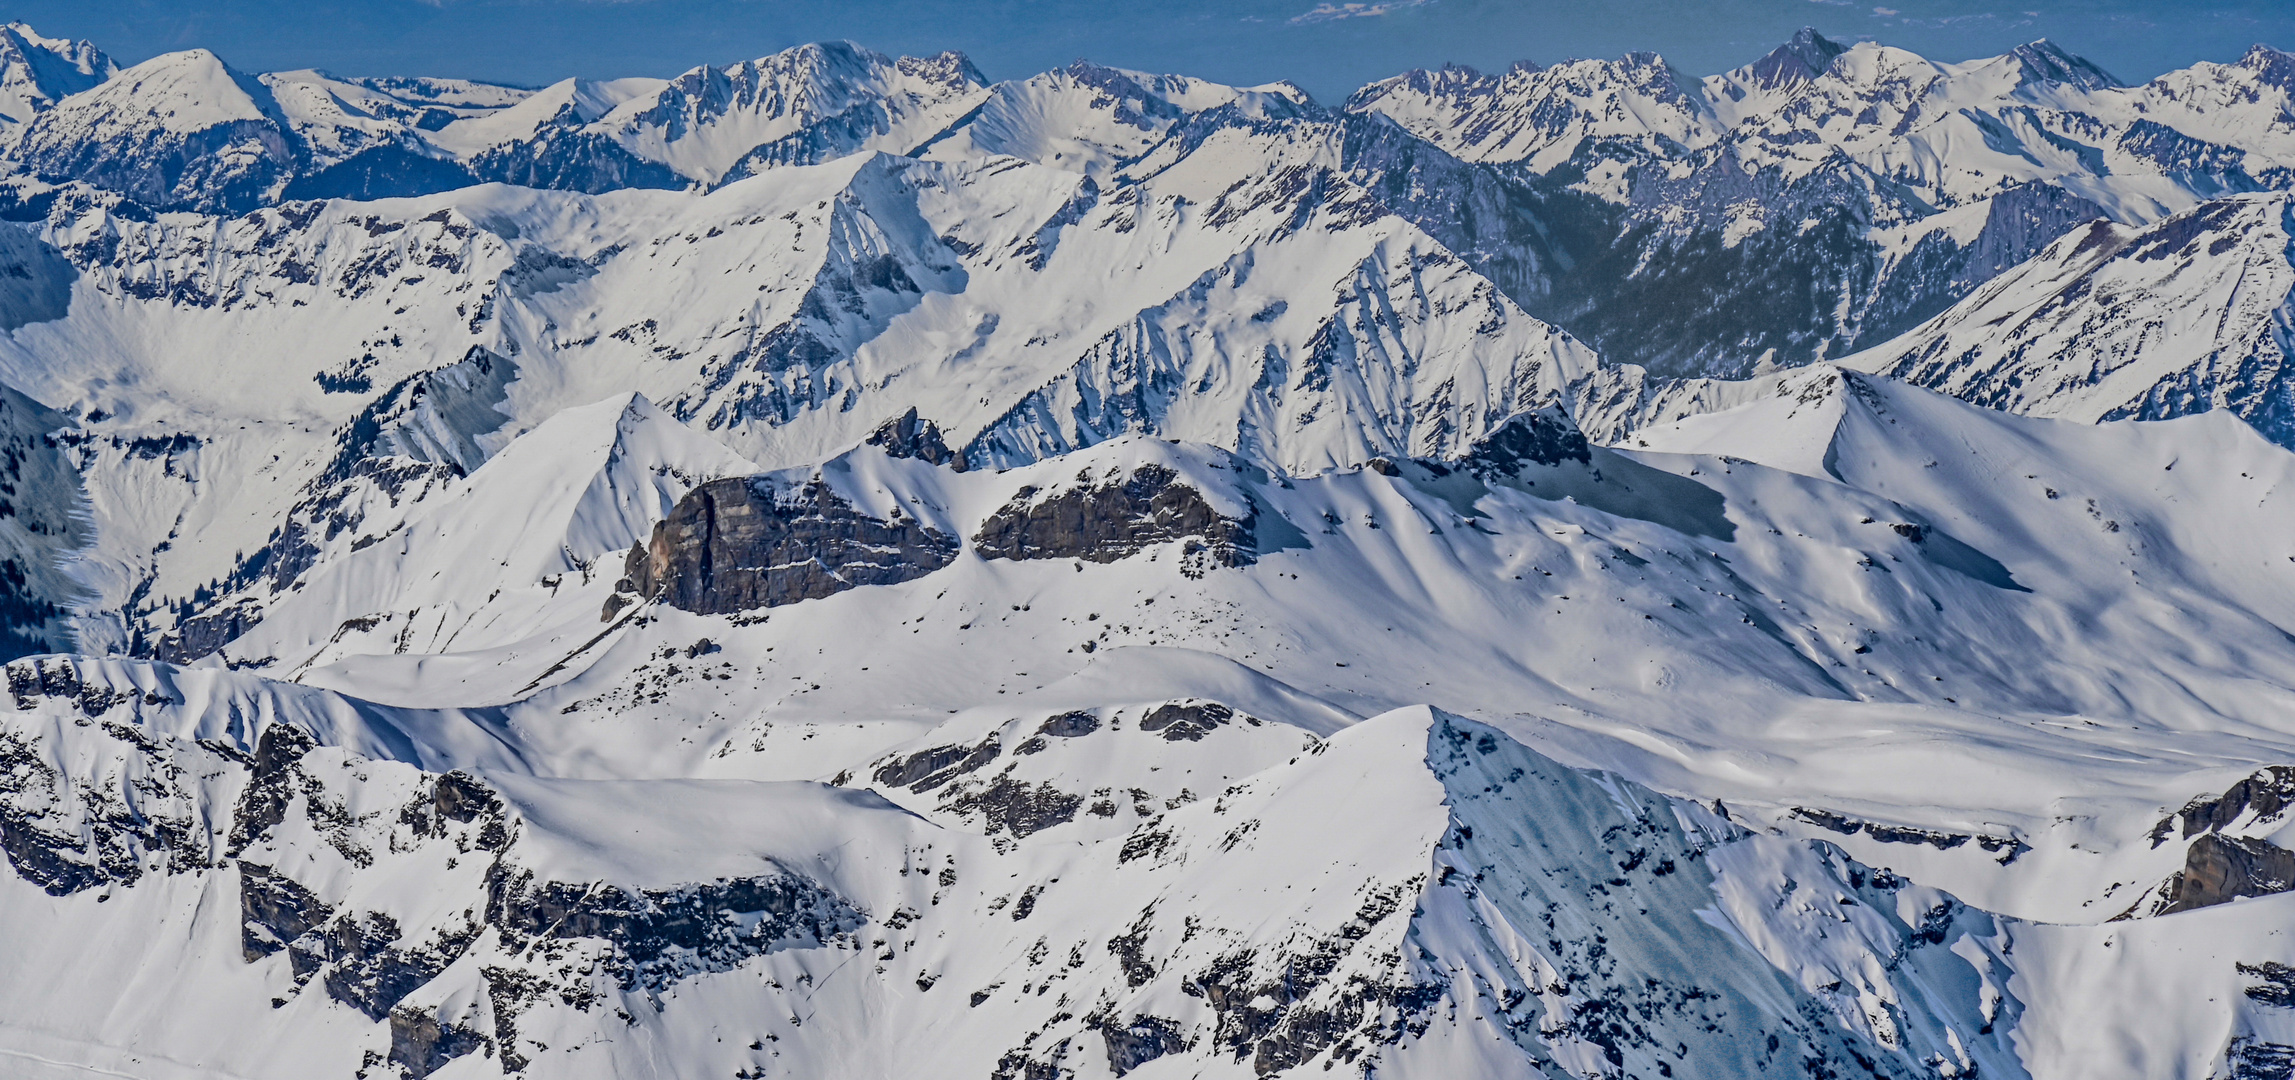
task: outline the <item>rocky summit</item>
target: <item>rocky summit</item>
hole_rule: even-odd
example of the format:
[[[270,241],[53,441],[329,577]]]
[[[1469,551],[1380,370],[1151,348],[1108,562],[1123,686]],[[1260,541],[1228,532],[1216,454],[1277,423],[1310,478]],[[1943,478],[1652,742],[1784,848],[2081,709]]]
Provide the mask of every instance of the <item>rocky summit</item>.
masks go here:
[[[2295,59],[2266,46],[2133,85],[2046,40],[1956,63],[1807,29],[1735,70],[1697,78],[1655,56],[1407,72],[1322,103],[1288,82],[1246,87],[1087,63],[997,82],[956,52],[897,58],[835,41],[673,75],[521,87],[447,78],[246,71],[201,48],[133,63],[11,23],[0,35],[0,771],[0,1076],[213,1080],[945,1077],[1002,1080],[1348,1077],[2270,1080],[2295,1067],[2295,415]]]

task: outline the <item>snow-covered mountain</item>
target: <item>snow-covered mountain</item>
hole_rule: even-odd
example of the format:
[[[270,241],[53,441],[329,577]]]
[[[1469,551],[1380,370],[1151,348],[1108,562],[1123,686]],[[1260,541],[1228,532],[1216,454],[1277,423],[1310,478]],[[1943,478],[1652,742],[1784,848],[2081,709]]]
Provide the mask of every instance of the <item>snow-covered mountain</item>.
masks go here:
[[[1851,1061],[1882,1075],[2152,1076],[2167,1061],[2264,1061],[2286,1043],[2270,926],[2286,902],[2267,873],[2185,885],[2225,852],[2274,853],[2279,803],[2254,763],[2284,759],[2295,653],[2264,628],[2295,611],[2278,542],[2295,458],[2222,413],[2157,424],[2025,420],[1828,367],[1742,408],[1643,433],[1667,452],[1590,447],[1556,411],[1525,415],[1459,455],[1309,476],[1270,476],[1217,449],[1135,436],[1001,473],[916,458],[917,428],[823,464],[748,477],[669,416],[626,397],[537,426],[384,539],[338,558],[300,595],[206,667],[48,656],[10,665],[6,956],[55,979],[12,980],[5,1049],[23,1059],[193,1075],[604,1075],[665,1059],[771,1076],[838,1068],[965,1075],[1321,1072],[1607,1076],[1625,1068],[1730,1076]],[[687,491],[634,554],[581,555],[639,531],[672,456],[737,472]],[[455,576],[526,589],[522,599],[414,593]],[[606,472],[521,475],[604,439]],[[327,639],[293,605],[346,617]],[[936,555],[884,561],[889,535]]]
[[[1890,374],[1998,409],[2091,421],[2121,418],[2159,419],[2218,409],[2241,416],[2277,442],[2295,444],[2295,390],[2291,390],[2287,360],[2295,348],[2295,224],[2287,194],[2275,193],[2226,197],[2142,229],[2099,221],[2071,233],[1912,332],[1843,362]]]
[[[1679,75],[1652,54],[1483,76],[1465,69],[1412,73],[1363,88],[1346,108],[1385,116],[1464,159],[1509,164],[1534,178],[1578,263],[1605,267],[1563,284],[1533,312],[1572,330],[1610,358],[1672,375],[1742,376],[1764,362],[1786,365],[1842,355],[1907,330],[2079,222],[2101,217],[2141,226],[2228,193],[2288,186],[2287,156],[2295,150],[2295,67],[2286,54],[2259,45],[2236,64],[2202,64],[2133,88],[2045,41],[1987,59],[1947,65],[1871,42],[1844,45],[1807,30],[1754,65],[1698,81]]]
[[[353,541],[380,488],[473,469],[506,440],[568,408],[634,390],[764,465],[817,461],[860,442],[888,418],[918,408],[969,465],[1002,467],[1149,430],[1224,446],[1265,467],[1293,470],[1458,450],[1519,409],[1557,396],[1597,364],[1583,345],[1525,314],[1462,259],[1349,178],[1342,128],[1302,121],[1281,142],[1227,129],[1123,182],[1008,159],[960,164],[866,155],[777,170],[703,194],[633,191],[594,196],[485,185],[404,202],[294,204],[230,219],[170,215],[153,222],[59,202],[28,249],[51,260],[30,265],[77,299],[65,316],[30,323],[0,348],[0,377],[45,400],[78,402],[93,440],[82,447],[97,515],[114,523],[87,560],[112,623],[103,640],[155,642],[190,613],[183,601],[297,589],[312,551]],[[1225,179],[1239,153],[1261,154],[1260,183],[1238,188]],[[176,449],[156,459],[131,447],[159,444]]]
[[[1289,84],[1243,89],[1085,64],[993,87],[960,55],[893,59],[844,42],[814,45],[668,79],[568,80],[534,92],[447,80],[340,78],[309,71],[246,76],[201,51],[158,57],[17,138],[10,200],[34,217],[75,183],[145,208],[240,212],[285,200],[413,196],[491,181],[596,194],[626,188],[710,188],[771,168],[872,150],[958,161],[1008,155],[1105,179],[1129,161],[1201,139],[1205,130],[1334,122],[1357,147],[1417,145],[1358,157],[1355,178],[1399,203],[1436,173],[1435,192],[1477,189],[1474,198],[1421,198],[1410,214],[1532,314],[1568,330],[1611,358],[1670,375],[1725,375],[1843,355],[1911,328],[2073,225],[2098,217],[2140,225],[2230,192],[2287,186],[2295,148],[2287,56],[2260,46],[2234,64],[2202,64],[2132,88],[2044,41],[1992,59],[1945,65],[1873,43],[1842,45],[1807,30],[1768,56],[1733,72],[1692,81],[1650,53],[1483,76],[1464,69],[1411,73],[1368,86],[1330,115]],[[99,54],[64,49],[94,80],[109,72]],[[1258,155],[1241,155],[1228,182],[1247,182]],[[1391,119],[1392,136],[1344,117]]]
[[[724,68],[701,66],[676,79],[568,80],[537,92],[458,80],[385,78],[341,79],[316,70],[247,76],[203,49],[163,55],[106,80],[107,65],[85,81],[102,83],[51,117],[42,98],[40,123],[19,138],[10,156],[19,168],[46,183],[85,183],[151,208],[238,212],[287,200],[420,195],[490,180],[595,193],[629,187],[711,186],[776,164],[807,164],[866,150],[908,152],[985,99],[985,81],[960,54],[894,60],[844,42],[802,47]],[[81,62],[108,65],[100,53]],[[42,84],[71,85],[61,75]]]
[[[723,68],[703,66],[672,80],[625,79],[602,83],[571,79],[546,88],[501,114],[446,125],[430,137],[435,147],[466,161],[476,177],[542,187],[598,192],[628,187],[714,186],[780,164],[809,164],[864,151],[909,152],[980,103],[986,95],[985,81],[961,54],[895,60],[843,42],[807,46]]]
[[[42,178],[79,180],[151,207],[235,210],[277,198],[292,170],[293,154],[279,108],[262,82],[229,67],[212,52],[201,49],[161,56],[123,71],[92,89],[66,99],[31,119],[13,139],[13,153],[24,169]]]
[[[1366,87],[1333,113],[1288,84],[1243,88],[1085,64],[991,87],[962,55],[893,59],[845,42],[809,46],[667,79],[567,80],[536,92],[434,79],[340,78],[309,71],[246,76],[201,50],[158,57],[30,125],[1,157],[19,174],[2,185],[19,216],[40,216],[55,199],[125,200],[137,208],[239,213],[286,200],[416,196],[490,181],[595,194],[632,188],[709,189],[761,171],[871,151],[967,162],[1010,156],[1107,180],[1135,161],[1180,155],[1214,130],[1244,130],[1268,141],[1308,123],[1340,131],[1352,177],[1444,242],[1530,314],[1567,330],[1609,358],[1668,376],[1736,376],[1843,355],[1910,329],[2073,226],[2099,217],[2139,226],[2232,192],[2285,188],[2295,176],[2295,116],[2287,55],[2259,46],[2234,64],[2199,64],[2134,88],[2045,41],[1987,59],[1945,65],[1875,43],[1839,44],[1808,29],[1754,64],[1699,81],[1649,53],[1485,76],[1463,68],[1413,72]],[[50,42],[39,55],[69,57],[89,82],[110,72],[99,53]],[[1236,155],[1224,182],[1249,184],[1268,147]],[[58,100],[80,86],[53,75]]]
[[[89,42],[46,38],[21,22],[0,26],[0,117],[9,123],[22,123],[54,105],[60,99],[89,89],[118,73],[116,63]]]
[[[2281,374],[2292,318],[2289,61],[2268,48],[2131,87],[2045,42],[1959,65],[1807,32],[1744,69],[1690,81],[1655,57],[1401,75],[1328,109],[1287,83],[1244,88],[1086,63],[993,85],[958,54],[896,59],[834,42],[661,79],[569,80],[536,91],[447,79],[242,72],[199,50],[128,67],[12,27],[0,60],[29,103],[0,136],[0,668],[0,1072],[38,1077],[953,1076],[1000,1080],[1318,1076],[2272,1077],[2295,1061],[2294,836],[2295,418]]]

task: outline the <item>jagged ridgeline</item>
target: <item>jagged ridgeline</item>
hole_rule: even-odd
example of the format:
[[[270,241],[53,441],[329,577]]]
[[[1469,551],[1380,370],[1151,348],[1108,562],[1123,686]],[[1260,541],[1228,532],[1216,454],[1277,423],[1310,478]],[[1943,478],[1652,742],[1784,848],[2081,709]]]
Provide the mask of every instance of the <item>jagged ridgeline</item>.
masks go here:
[[[1189,1068],[1262,1076],[1327,1065],[1378,1073],[1414,1046],[1491,1073],[1609,1075],[1620,1069],[1723,1077],[1815,1068],[1927,1077],[1935,1066],[2012,1068],[1996,976],[2006,952],[1945,947],[2013,932],[1994,918],[1818,844],[1754,835],[1700,807],[1555,764],[1485,726],[1427,710],[1396,712],[1323,738],[1200,700],[1054,717],[1007,751],[995,735],[945,767],[937,750],[889,760],[877,782],[924,792],[1007,759],[1041,770],[1043,758],[1152,746],[1163,762],[1237,776],[1215,802],[1174,807],[1082,847],[1027,838],[1066,819],[1014,808],[1076,810],[1053,779],[1025,795],[951,783],[941,806],[991,821],[986,836],[938,827],[867,790],[804,783],[564,781],[433,772],[323,744],[287,722],[230,735],[197,702],[266,692],[230,675],[145,669],[141,694],[100,689],[113,673],[39,663],[16,669],[24,711],[0,737],[9,778],[0,829],[14,871],[56,901],[52,926],[96,928],[234,891],[237,905],[206,920],[228,950],[147,937],[104,950],[222,1008],[232,1032],[153,1027],[186,1056],[256,1039],[313,1075],[570,1075],[632,1067],[656,1054],[748,1075],[805,1075],[862,1057],[885,1069],[999,1077]],[[61,935],[10,944],[13,962],[62,961]],[[1816,888],[1851,915],[1821,917],[1777,901]],[[964,1035],[925,1046],[898,1033],[945,1023]],[[326,734],[387,742],[380,716]],[[685,832],[705,818],[731,825],[700,844]],[[734,1007],[721,1016],[681,1007],[698,996]],[[1285,893],[1272,926],[1262,898]],[[653,1049],[615,1035],[636,1027]]]
[[[0,761],[0,1074],[190,1080],[940,1076],[983,1079],[1803,1077],[2270,1080],[2295,1074],[2295,735],[2295,414],[2285,376],[2295,279],[2295,59],[2265,47],[2132,86],[2046,42],[1958,64],[1806,31],[1748,66],[1700,80],[1654,57],[1408,73],[1323,104],[1286,82],[1246,88],[1084,64],[993,84],[960,55],[895,58],[836,42],[681,75],[517,88],[454,79],[243,72],[200,50],[130,66],[14,24],[0,35]]]
[[[567,80],[537,91],[450,79],[242,73],[204,49],[165,55],[123,71],[90,44],[52,41],[17,28],[8,196],[16,216],[39,219],[92,201],[129,215],[182,210],[228,215],[306,200],[414,197],[492,182],[591,194],[638,189],[711,189],[868,151],[955,161],[1018,160],[1091,181],[1040,225],[1037,258],[1100,209],[1141,204],[1142,184],[1203,169],[1201,148],[1247,148],[1201,178],[1219,219],[1264,199],[1406,218],[1532,315],[1567,330],[1609,359],[1671,376],[1725,375],[1843,355],[1904,332],[2086,220],[2141,226],[2224,194],[2286,187],[2295,166],[2283,113],[2295,63],[2262,46],[2232,64],[2203,63],[2134,87],[2044,41],[1986,60],[1947,65],[1870,42],[1845,46],[1809,29],[1750,65],[1699,80],[1646,53],[1486,75],[1462,68],[1412,72],[1366,86],[1335,108],[1316,104],[1290,84],[1237,88],[1085,65],[992,85],[961,55],[889,58],[848,43],[826,43],[667,79]]]
[[[391,534],[405,509],[564,410],[634,390],[766,469],[819,463],[913,410],[964,468],[1013,468],[1133,432],[1211,443],[1279,473],[1457,453],[1520,411],[1561,400],[1600,442],[1715,393],[1705,383],[1835,358],[2017,411],[2093,419],[2229,410],[2289,442],[2278,306],[2295,277],[2279,244],[2295,146],[2285,115],[2295,64],[2268,47],[2131,86],[2045,42],[1958,65],[1806,31],[1748,67],[1696,80],[1649,54],[1484,73],[1413,71],[1324,106],[1289,84],[1240,87],[1085,65],[992,84],[959,55],[895,58],[836,42],[664,79],[562,82],[536,91],[451,79],[245,73],[198,49],[120,69],[91,44],[61,42],[12,28],[0,205],[26,225],[0,246],[1,382],[68,413],[46,436],[71,445],[99,536],[24,559],[23,649],[61,646],[59,617],[87,647],[191,661],[238,637],[330,555]],[[70,587],[41,577],[66,558],[86,563]],[[2172,332],[2149,330],[2153,308],[2188,313]]]

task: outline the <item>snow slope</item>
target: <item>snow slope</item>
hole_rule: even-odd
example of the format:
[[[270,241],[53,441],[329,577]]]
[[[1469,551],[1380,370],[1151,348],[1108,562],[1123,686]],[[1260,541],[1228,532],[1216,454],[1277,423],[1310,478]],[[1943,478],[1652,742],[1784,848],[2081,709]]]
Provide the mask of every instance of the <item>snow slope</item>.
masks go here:
[[[1939,849],[1856,836],[1850,849],[2020,916],[2075,919],[2171,873],[2182,852],[2142,840],[2162,812],[2281,756],[2288,660],[2270,628],[2289,618],[2275,541],[2286,455],[2226,416],[2101,427],[2013,418],[1832,369],[1812,369],[1744,408],[1642,431],[1639,458],[1598,450],[1497,483],[1416,465],[1277,480],[1219,453],[1130,438],[1006,472],[964,472],[863,448],[820,473],[851,504],[882,518],[896,506],[946,535],[970,537],[1027,489],[1034,504],[1157,464],[1209,494],[1219,514],[1254,520],[1256,562],[1239,570],[1192,570],[1174,547],[1104,564],[958,556],[954,564],[904,584],[856,589],[754,619],[648,609],[637,621],[599,619],[622,563],[527,534],[534,566],[422,541],[434,531],[499,536],[593,502],[572,485],[535,510],[480,489],[525,482],[510,451],[415,512],[402,535],[336,555],[222,657],[364,698],[417,706],[504,704],[524,761],[557,760],[580,775],[814,777],[854,772],[945,721],[969,743],[1024,716],[1197,698],[1324,732],[1349,718],[1427,700],[1564,751],[1816,836],[1802,808],[1975,841]],[[1208,651],[1262,672],[1238,684],[1235,670],[1132,647]],[[567,456],[557,423],[519,438],[548,459]],[[1876,776],[1875,747],[1930,768]],[[435,627],[473,608],[484,613],[459,642]],[[2226,463],[2195,487],[2190,461]]]
[[[1450,457],[1282,477],[1223,450],[1128,436],[999,473],[862,449],[771,482],[824,485],[858,513],[969,538],[945,569],[762,611],[701,616],[650,603],[600,617],[618,554],[695,476],[749,466],[629,395],[555,417],[419,500],[397,535],[321,556],[311,579],[217,658],[258,670],[35,658],[11,666],[9,954],[74,976],[12,997],[9,1051],[99,1068],[239,1076],[335,1074],[362,1066],[581,1076],[665,1058],[803,1076],[833,1060],[892,1073],[920,1068],[888,1031],[945,1030],[932,1059],[961,1073],[1285,1072],[1332,1062],[1402,1075],[1599,1075],[1653,1065],[1733,1076],[1794,1063],[1868,1061],[1885,1075],[2155,1076],[2166,1060],[2233,1068],[2277,1054],[2270,897],[2122,923],[2208,839],[2153,837],[2155,820],[2286,755],[2294,678],[2282,500],[2295,460],[2227,415],[2094,425],[2008,416],[1862,374],[1817,367],[1729,409],[1639,430],[1632,454],[1586,446],[1550,411]],[[1241,564],[1193,562],[1183,537],[1110,558],[983,556],[988,521],[1131,481],[1162,468],[1251,536]],[[460,606],[492,621],[469,641],[376,626],[318,638],[335,613]],[[147,971],[199,991],[202,1012],[164,1011]],[[117,943],[69,962],[38,944],[94,936]],[[2102,1015],[2130,1041],[2099,1047],[2077,1035]],[[695,938],[666,930],[697,911],[721,929]],[[2281,825],[2251,813],[2234,835],[2271,838]]]
[[[893,59],[841,42],[658,78],[515,89],[454,80],[237,72],[203,51],[162,56],[111,78],[99,54],[7,31],[77,71],[7,132],[0,307],[0,1072],[40,1077],[1129,1076],[2275,1077],[2295,1058],[2295,959],[2280,932],[2295,877],[2294,433],[2277,372],[2289,323],[2283,55],[2264,49],[2131,88],[2045,42],[1959,65],[1806,32],[1755,64],[1692,84],[1654,58],[1400,76],[1328,111],[1288,84],[1243,88],[1084,64],[992,87],[959,55]]]
[[[45,38],[20,21],[0,28],[0,115],[12,123],[23,123],[65,97],[91,88],[117,73],[117,64],[87,41]]]
[[[1349,179],[1331,127],[1307,124],[1279,143],[1219,131],[1124,186],[1014,161],[968,167],[873,155],[781,169],[704,194],[628,191],[595,197],[486,185],[402,202],[303,204],[235,218],[171,216],[154,222],[60,203],[24,260],[63,276],[73,301],[0,342],[0,376],[44,400],[82,402],[102,536],[93,582],[125,620],[104,641],[169,633],[186,597],[289,589],[308,560],[291,553],[360,535],[351,525],[364,470],[401,470],[406,457],[469,472],[509,438],[568,408],[634,390],[764,465],[817,461],[859,442],[885,420],[915,406],[975,464],[1020,463],[1131,432],[1156,431],[1230,447],[1265,465],[1292,469],[1458,449],[1520,406],[1554,395],[1595,365],[1583,346],[1525,314],[1462,260]],[[468,382],[449,432],[413,440],[454,443],[452,453],[400,449],[395,418],[426,379]],[[1259,184],[1233,187],[1227,172],[1247,154],[1263,163]],[[477,348],[495,359],[475,383],[461,375]]]
[[[2074,232],[1910,333],[1843,361],[1850,366],[1885,373],[1999,409],[2088,421],[2126,417],[2165,418],[2212,410],[2230,411],[2282,444],[2295,437],[2285,373],[2295,276],[2289,203],[2283,194],[2258,194],[2215,201],[2142,230],[2100,222]]]
[[[419,652],[480,651],[502,640],[492,628],[507,621],[514,641],[537,618],[536,605],[548,609],[568,576],[589,579],[592,565],[637,543],[698,481],[751,472],[755,466],[663,414],[642,396],[632,394],[559,413],[447,490],[427,497],[384,527],[370,519],[339,558],[329,559],[261,617],[261,628],[240,646],[280,657],[303,657],[302,667],[382,639]],[[593,615],[596,601],[582,593],[572,611]]]

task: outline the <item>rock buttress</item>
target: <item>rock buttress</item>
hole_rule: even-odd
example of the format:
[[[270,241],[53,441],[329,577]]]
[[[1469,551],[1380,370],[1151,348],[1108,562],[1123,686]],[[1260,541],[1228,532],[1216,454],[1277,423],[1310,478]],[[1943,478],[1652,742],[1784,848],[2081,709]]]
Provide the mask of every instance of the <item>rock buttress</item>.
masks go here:
[[[953,561],[959,546],[956,538],[899,515],[884,520],[861,512],[819,480],[781,491],[761,478],[726,478],[698,486],[681,500],[644,545],[630,552],[625,577],[635,593],[698,614],[723,614],[822,598],[857,586],[895,584],[939,570]]]
[[[1097,487],[1079,487],[1037,500],[1028,488],[986,520],[972,542],[981,557],[1019,560],[1072,558],[1101,563],[1115,562],[1170,540],[1196,540],[1186,554],[1206,556],[1213,565],[1236,567],[1251,565],[1256,559],[1253,519],[1223,517],[1196,488],[1180,481],[1175,471],[1156,464],[1141,465],[1124,480]]]

